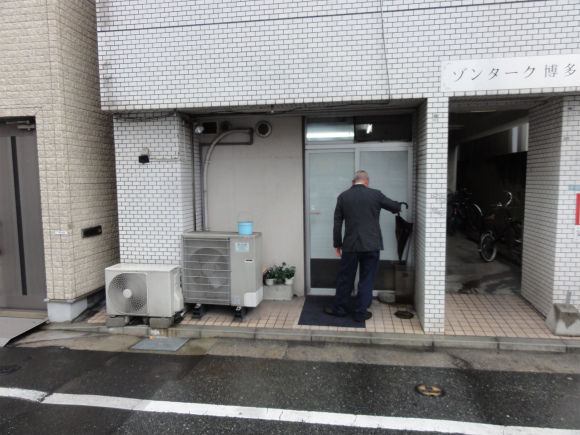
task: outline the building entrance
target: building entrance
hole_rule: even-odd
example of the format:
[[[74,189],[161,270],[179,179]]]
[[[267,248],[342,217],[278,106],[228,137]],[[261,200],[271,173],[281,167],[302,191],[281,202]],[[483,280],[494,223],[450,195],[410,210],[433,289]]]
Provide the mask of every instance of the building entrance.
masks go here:
[[[334,212],[337,196],[350,187],[354,172],[361,169],[367,171],[370,177],[370,187],[380,190],[391,199],[412,204],[411,198],[412,160],[411,144],[405,143],[380,144],[364,143],[341,147],[337,145],[331,146],[307,146],[306,164],[307,168],[306,192],[307,254],[307,281],[309,294],[334,294],[340,262],[334,251],[332,236]],[[393,265],[398,259],[395,235],[395,216],[388,212],[382,212],[380,218],[385,250],[381,252],[379,269],[374,290],[394,290],[394,274]],[[410,220],[412,209],[401,212],[403,218]]]
[[[449,187],[447,221],[446,289],[448,293],[509,295],[521,293],[522,258],[528,131],[528,113],[524,110],[517,111],[461,113],[450,113],[450,130]],[[487,234],[485,243],[481,243],[482,237]]]
[[[15,309],[46,309],[46,282],[41,212],[38,157],[35,131],[31,125],[12,123],[0,123],[0,302],[0,308]]]

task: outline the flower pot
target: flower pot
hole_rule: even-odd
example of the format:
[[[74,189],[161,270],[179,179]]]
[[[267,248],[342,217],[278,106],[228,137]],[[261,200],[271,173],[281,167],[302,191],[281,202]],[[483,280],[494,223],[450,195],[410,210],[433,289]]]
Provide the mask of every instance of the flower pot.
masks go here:
[[[265,283],[267,286],[271,286],[274,285],[274,279],[265,279]]]
[[[287,277],[285,280],[285,284],[288,285],[292,285],[293,283],[294,277],[288,279]]]

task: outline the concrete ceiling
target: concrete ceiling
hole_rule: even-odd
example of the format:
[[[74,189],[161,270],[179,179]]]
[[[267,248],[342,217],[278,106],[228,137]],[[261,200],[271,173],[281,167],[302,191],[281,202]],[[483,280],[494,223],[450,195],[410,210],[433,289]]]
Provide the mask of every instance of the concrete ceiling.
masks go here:
[[[449,141],[450,145],[495,133],[519,125],[526,123],[529,109],[545,103],[548,99],[557,98],[565,94],[504,94],[498,95],[455,97],[450,100],[449,109]],[[276,116],[334,115],[339,116],[378,113],[407,113],[415,110],[426,100],[422,99],[399,99],[388,101],[363,101],[273,105],[266,104],[251,106],[225,107],[181,108],[176,110],[190,114],[196,118],[211,118],[227,116],[251,115]]]
[[[449,143],[450,145],[471,140],[501,131],[506,130],[517,125],[525,124],[528,120],[528,110],[506,110],[508,111],[485,112],[465,113],[467,112],[457,113],[450,113],[449,118]]]

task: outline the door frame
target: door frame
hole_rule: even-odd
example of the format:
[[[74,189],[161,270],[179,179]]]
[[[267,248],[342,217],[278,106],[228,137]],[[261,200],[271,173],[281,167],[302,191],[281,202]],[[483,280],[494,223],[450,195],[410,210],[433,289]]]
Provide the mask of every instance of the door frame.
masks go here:
[[[345,152],[353,152],[355,155],[355,172],[360,165],[360,152],[387,151],[408,151],[408,166],[407,199],[406,201],[409,206],[407,213],[408,218],[413,216],[413,179],[414,181],[413,164],[414,159],[413,150],[413,142],[396,142],[372,142],[344,143],[330,142],[323,144],[306,143],[305,148],[305,183],[304,181],[305,220],[305,295],[334,295],[336,289],[311,288],[311,246],[310,223],[310,169],[309,158],[311,154]],[[333,240],[329,237],[329,244]]]

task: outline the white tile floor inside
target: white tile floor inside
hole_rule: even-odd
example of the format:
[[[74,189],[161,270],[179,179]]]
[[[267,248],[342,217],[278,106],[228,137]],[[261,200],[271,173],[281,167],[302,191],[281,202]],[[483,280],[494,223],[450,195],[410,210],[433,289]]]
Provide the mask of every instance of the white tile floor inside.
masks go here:
[[[446,305],[445,335],[528,338],[562,338],[552,334],[545,324],[545,319],[523,299],[517,295],[446,294]],[[215,306],[209,307],[208,311],[202,319],[193,319],[191,313],[187,313],[181,324],[188,325],[208,325],[244,328],[278,328],[283,329],[369,332],[425,334],[413,306],[400,304],[386,305],[374,299],[370,309],[374,316],[365,323],[365,328],[347,328],[299,325],[298,323],[305,298],[299,297],[289,301],[264,301],[256,308],[250,309],[244,321],[234,320],[234,307]],[[105,309],[89,319],[89,323],[105,323],[107,315]],[[411,311],[415,316],[409,320],[396,318],[395,311]],[[326,316],[321,311],[320,316]]]

